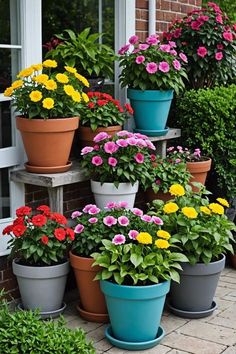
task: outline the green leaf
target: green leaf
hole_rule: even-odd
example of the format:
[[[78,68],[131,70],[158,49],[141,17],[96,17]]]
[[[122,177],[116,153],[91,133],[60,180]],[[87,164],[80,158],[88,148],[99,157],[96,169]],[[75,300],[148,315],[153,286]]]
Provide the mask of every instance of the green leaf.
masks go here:
[[[143,257],[142,256],[135,253],[131,254],[131,255],[130,259],[132,263],[135,267],[135,268],[139,266],[143,261]]]

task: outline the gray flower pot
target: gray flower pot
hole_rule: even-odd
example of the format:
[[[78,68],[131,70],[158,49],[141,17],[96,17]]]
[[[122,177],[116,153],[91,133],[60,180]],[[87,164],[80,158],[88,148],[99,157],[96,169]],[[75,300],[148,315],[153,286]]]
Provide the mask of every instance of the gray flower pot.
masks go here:
[[[221,272],[224,268],[225,264],[225,256],[222,254],[222,258],[216,262],[212,262],[207,265],[203,263],[198,263],[193,266],[184,262],[182,265],[183,270],[180,274],[180,283],[172,282],[170,296],[170,307],[176,314],[183,315],[182,317],[187,317],[191,318],[196,317],[204,317],[209,315],[217,307],[213,300]],[[189,316],[185,315],[189,312]]]
[[[36,266],[28,266],[19,264],[15,258],[12,265],[13,267],[13,273],[16,275],[21,296],[23,308],[26,309],[40,309],[40,313],[47,313],[54,312],[62,308],[62,304],[68,272],[69,272],[69,260],[63,263],[58,265],[38,267]]]

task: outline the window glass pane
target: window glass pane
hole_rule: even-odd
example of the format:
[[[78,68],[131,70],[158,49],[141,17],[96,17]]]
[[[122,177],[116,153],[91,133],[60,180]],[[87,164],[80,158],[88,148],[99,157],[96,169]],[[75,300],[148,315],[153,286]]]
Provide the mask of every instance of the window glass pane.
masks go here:
[[[18,38],[19,34],[17,30],[17,0],[0,0],[0,44],[12,44],[16,45],[20,43],[18,43]],[[11,19],[12,21],[11,27],[10,28],[10,23]]]
[[[15,80],[17,72],[16,71],[18,67],[18,61],[20,53],[20,50],[16,49],[12,49],[0,48],[0,93],[2,93],[5,89],[6,88],[10,86],[13,80]],[[13,70],[10,68],[14,68]]]
[[[10,147],[12,145],[11,126],[11,118],[10,101],[6,101],[4,102],[0,102],[0,148]]]
[[[7,168],[2,168],[4,169],[0,169],[0,219],[10,217],[10,200],[9,185],[9,181],[8,177],[9,169]]]

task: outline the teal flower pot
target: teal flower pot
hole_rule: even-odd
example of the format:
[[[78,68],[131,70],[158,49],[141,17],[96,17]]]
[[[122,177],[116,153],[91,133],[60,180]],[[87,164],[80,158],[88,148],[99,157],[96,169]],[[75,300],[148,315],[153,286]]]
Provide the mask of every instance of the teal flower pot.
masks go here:
[[[147,135],[153,131],[158,133],[160,131],[166,131],[166,125],[171,104],[173,97],[173,90],[162,91],[158,90],[147,90],[145,91],[133,89],[127,89],[127,96],[130,100],[131,105],[134,110],[134,117],[137,130],[141,132],[146,133]]]
[[[115,284],[105,280],[102,280],[100,284],[101,289],[105,296],[113,335],[116,339],[127,342],[144,342],[151,341],[157,338],[166,295],[169,291],[170,287],[170,281],[166,281],[162,283],[148,286],[126,286]]]

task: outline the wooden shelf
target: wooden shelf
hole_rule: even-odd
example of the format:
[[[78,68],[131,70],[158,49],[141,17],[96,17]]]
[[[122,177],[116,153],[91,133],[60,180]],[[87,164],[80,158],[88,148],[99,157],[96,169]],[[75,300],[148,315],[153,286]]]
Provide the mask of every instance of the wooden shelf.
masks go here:
[[[166,135],[154,137],[149,137],[149,138],[152,142],[165,141],[172,139],[177,138],[181,136],[181,129],[171,128],[170,128]]]

